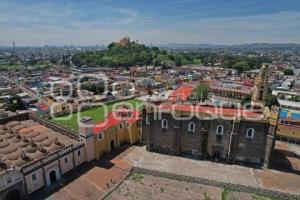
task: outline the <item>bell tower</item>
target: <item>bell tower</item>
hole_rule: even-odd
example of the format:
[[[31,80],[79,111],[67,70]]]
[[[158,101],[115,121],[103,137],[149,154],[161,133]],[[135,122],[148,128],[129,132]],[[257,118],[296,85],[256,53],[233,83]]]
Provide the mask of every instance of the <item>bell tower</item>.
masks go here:
[[[261,68],[259,73],[255,80],[254,87],[254,89],[252,97],[251,102],[253,106],[262,106],[263,109],[265,106],[268,90],[268,78],[267,74],[269,66],[267,64],[263,64],[262,68]]]

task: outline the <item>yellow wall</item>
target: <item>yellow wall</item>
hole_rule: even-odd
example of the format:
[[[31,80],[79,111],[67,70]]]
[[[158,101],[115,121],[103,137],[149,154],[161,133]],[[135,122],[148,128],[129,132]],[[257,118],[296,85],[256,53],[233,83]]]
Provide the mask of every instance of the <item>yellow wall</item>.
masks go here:
[[[140,141],[141,135],[141,128],[138,127],[138,122],[136,122],[127,127],[125,123],[124,124],[122,129],[119,128],[119,125],[110,128],[105,131],[104,132],[104,137],[102,140],[98,140],[98,134],[94,136],[95,146],[95,150],[96,158],[98,159],[105,153],[110,153],[111,151],[111,146],[110,144],[113,139],[115,148],[121,147],[120,146],[125,143],[132,144],[133,144],[139,141]]]
[[[298,127],[298,128],[294,126],[284,125],[279,124],[278,126],[277,133],[278,136],[283,136],[288,138],[299,139],[300,139],[300,127]]]

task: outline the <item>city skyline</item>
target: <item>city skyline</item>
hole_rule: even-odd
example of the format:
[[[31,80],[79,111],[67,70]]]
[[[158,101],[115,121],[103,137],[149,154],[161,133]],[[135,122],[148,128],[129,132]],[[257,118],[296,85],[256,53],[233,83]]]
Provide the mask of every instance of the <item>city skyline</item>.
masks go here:
[[[78,1],[47,1],[41,2],[34,0],[28,1],[1,1],[0,6],[0,46],[11,46],[13,41],[19,46],[66,45],[84,45],[107,44],[128,34],[134,40],[147,44],[189,43],[194,44],[208,43],[215,44],[273,43],[300,43],[300,39],[297,34],[300,30],[300,1],[286,0],[278,2],[273,0],[260,1],[256,0],[250,2],[246,1],[215,1],[211,2],[206,0],[199,1],[193,0],[153,1],[139,1],[133,0],[125,2],[110,0],[82,2]]]

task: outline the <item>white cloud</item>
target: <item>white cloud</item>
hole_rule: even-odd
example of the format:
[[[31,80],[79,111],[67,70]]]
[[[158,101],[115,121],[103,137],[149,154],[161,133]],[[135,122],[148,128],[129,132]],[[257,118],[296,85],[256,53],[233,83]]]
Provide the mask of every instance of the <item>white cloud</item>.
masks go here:
[[[70,4],[63,6],[50,3],[41,3],[30,5],[20,6],[10,3],[0,2],[0,45],[11,45],[11,41],[16,41],[17,45],[71,44],[95,44],[108,43],[117,39],[125,35],[129,35],[134,39],[138,40],[145,43],[168,43],[172,42],[189,43],[213,43],[224,44],[254,42],[291,42],[300,43],[299,32],[300,34],[300,12],[280,12],[269,14],[248,16],[226,17],[217,17],[183,20],[175,16],[171,17],[165,18],[148,14],[129,8],[107,6],[100,2],[97,4],[85,4],[84,8]],[[190,0],[178,0],[183,3]]]

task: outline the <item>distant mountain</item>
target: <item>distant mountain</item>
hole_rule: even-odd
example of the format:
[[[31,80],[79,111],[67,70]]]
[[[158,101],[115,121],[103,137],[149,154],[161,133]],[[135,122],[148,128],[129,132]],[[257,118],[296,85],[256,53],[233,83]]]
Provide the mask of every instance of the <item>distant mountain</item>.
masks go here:
[[[229,45],[225,45],[205,44],[187,44],[173,43],[169,43],[171,44],[166,44],[158,45],[156,46],[163,48],[170,48],[183,49],[196,48],[200,48],[219,49],[226,48],[245,49],[270,49],[274,48],[278,49],[287,48],[291,49],[296,48],[300,48],[300,44],[288,43],[257,43],[245,44]]]

